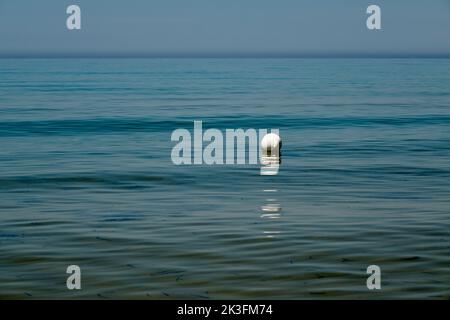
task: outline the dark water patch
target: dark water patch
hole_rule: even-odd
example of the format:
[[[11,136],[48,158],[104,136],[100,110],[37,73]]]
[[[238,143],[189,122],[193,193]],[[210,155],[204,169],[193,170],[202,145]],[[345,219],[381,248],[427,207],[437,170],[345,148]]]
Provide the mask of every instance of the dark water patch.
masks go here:
[[[234,117],[230,116],[220,118],[203,116],[201,118],[193,117],[189,119],[171,120],[154,120],[138,118],[111,118],[89,119],[24,121],[14,121],[0,122],[0,136],[35,135],[64,135],[103,134],[117,134],[131,132],[166,132],[181,128],[193,130],[193,120],[200,120],[204,121],[204,131],[208,128],[228,129],[247,128],[254,128],[269,129],[273,128],[290,129],[322,128],[328,130],[340,128],[375,127],[392,126],[399,127],[412,127],[432,125],[439,126],[450,126],[450,116],[414,116],[392,117],[346,117],[318,118],[313,117],[301,118],[284,118],[279,116],[270,118],[258,118],[254,116],[239,115]]]
[[[0,240],[3,239],[10,239],[23,238],[24,236],[24,234],[5,233],[0,233]]]
[[[86,173],[87,174],[76,174],[46,175],[24,176],[8,177],[0,178],[0,189],[6,190],[40,188],[66,188],[79,185],[84,187],[103,186],[123,186],[124,188],[153,187],[147,183],[166,184],[170,184],[175,183],[172,177],[166,176],[159,176],[149,175],[144,173],[140,174],[102,174],[102,175]],[[144,186],[129,185],[136,183],[145,183],[147,184]]]

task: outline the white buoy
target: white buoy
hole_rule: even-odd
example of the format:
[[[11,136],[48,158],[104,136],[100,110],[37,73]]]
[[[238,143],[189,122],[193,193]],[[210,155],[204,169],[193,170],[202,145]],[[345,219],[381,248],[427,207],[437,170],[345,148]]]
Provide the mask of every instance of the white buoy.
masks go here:
[[[265,135],[261,141],[261,147],[263,154],[263,156],[269,156],[269,157],[273,155],[279,156],[280,152],[281,144],[281,139],[277,134],[273,133],[270,133]]]
[[[282,144],[281,138],[277,134],[273,133],[269,133],[264,136],[261,141],[261,165],[262,163],[261,171],[261,175],[274,175],[278,174],[279,166],[281,162],[281,154],[280,152]]]

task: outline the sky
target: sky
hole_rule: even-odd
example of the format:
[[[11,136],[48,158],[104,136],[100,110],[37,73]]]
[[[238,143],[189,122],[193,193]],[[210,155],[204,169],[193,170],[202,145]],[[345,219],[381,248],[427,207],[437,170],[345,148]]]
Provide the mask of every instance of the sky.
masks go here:
[[[264,55],[298,56],[343,55],[450,55],[450,0],[302,0],[101,0],[41,0],[37,1],[15,0],[0,0],[0,56],[48,56],[118,55],[167,56]],[[367,8],[370,4],[380,5],[382,14],[382,29],[374,32],[366,28]],[[80,5],[82,29],[69,31],[66,27],[66,8],[72,4]]]

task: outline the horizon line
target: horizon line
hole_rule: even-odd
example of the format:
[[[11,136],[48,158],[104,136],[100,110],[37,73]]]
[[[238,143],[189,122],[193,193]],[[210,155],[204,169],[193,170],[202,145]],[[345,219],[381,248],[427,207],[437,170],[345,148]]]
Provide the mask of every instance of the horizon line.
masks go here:
[[[431,59],[441,58],[446,59],[450,59],[450,53],[406,53],[402,52],[394,53],[359,53],[355,52],[351,53],[256,53],[216,53],[212,52],[208,53],[169,53],[108,53],[104,52],[88,53],[58,53],[43,52],[39,53],[0,53],[0,59],[42,59],[65,58],[69,59],[84,58],[107,58],[159,58],[163,59],[176,58],[261,58],[283,58],[287,59],[304,58],[366,58],[372,59],[381,58],[392,58],[413,59],[417,58],[424,59],[426,58]]]

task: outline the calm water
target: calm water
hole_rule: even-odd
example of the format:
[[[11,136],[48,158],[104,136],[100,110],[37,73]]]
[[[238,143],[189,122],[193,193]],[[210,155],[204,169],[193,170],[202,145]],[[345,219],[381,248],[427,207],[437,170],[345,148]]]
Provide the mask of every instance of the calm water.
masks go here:
[[[1,60],[0,65],[0,298],[32,299],[37,298],[273,298],[277,299],[320,298],[450,298],[450,60],[362,60],[168,59]],[[260,176],[258,165],[220,166],[174,166],[171,161],[171,132],[178,128],[193,129],[193,120],[202,120],[205,128],[279,128],[283,141],[283,162],[278,176]],[[82,268],[82,291],[66,290],[66,267],[74,263]],[[382,290],[375,292],[366,289],[366,268],[373,263],[382,269]]]

